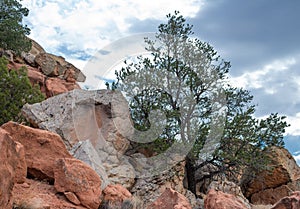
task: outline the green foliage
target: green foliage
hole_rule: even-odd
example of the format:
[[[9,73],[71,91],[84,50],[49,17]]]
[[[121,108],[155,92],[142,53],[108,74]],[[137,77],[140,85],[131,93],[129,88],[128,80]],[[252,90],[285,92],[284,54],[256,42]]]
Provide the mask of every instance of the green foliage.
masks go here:
[[[138,130],[145,131],[151,128],[149,117],[151,111],[159,109],[167,116],[165,129],[154,142],[141,145],[162,153],[175,142],[192,142],[193,146],[188,154],[189,172],[194,172],[189,177],[189,181],[202,181],[195,178],[195,171],[209,165],[213,168],[212,172],[201,178],[209,178],[219,174],[230,176],[239,174],[240,170],[247,167],[257,171],[265,167],[267,159],[263,154],[263,150],[271,146],[283,146],[283,135],[288,124],[284,121],[285,117],[277,114],[271,114],[268,118],[260,120],[254,117],[255,106],[251,104],[253,98],[248,91],[231,87],[227,81],[230,63],[222,60],[211,45],[192,37],[192,26],[185,23],[187,21],[177,12],[173,15],[167,15],[168,23],[159,25],[155,40],[145,39],[147,50],[151,52],[151,56],[141,56],[135,59],[125,61],[126,66],[116,73],[117,80],[110,88],[125,91],[127,96],[131,98],[130,105],[132,120]],[[203,158],[203,152],[204,144],[209,144],[214,150],[207,158]],[[195,192],[195,187],[190,189]]]
[[[23,51],[28,52],[31,48],[31,41],[25,36],[30,34],[30,30],[27,26],[22,24],[23,17],[26,17],[30,11],[28,9],[23,7],[17,0],[1,0],[0,5],[0,48],[3,48],[5,50],[12,50],[19,54]]]
[[[0,102],[1,100],[0,107],[0,125],[12,120],[12,121],[21,122],[22,118],[20,111],[24,104],[28,103],[31,104],[43,101],[45,98],[43,94],[40,91],[38,87],[32,87],[28,78],[26,68],[23,67],[18,70],[13,70],[9,71],[7,67],[7,60],[4,58],[0,58]]]

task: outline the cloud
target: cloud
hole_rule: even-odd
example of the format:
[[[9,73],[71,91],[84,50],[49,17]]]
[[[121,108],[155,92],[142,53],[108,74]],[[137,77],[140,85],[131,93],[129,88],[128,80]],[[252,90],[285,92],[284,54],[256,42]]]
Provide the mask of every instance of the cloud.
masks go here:
[[[61,46],[68,46],[68,50],[73,51],[85,51],[86,54],[91,55],[106,45],[113,41],[128,35],[128,29],[134,24],[133,20],[140,21],[148,19],[164,19],[167,12],[172,12],[179,9],[185,15],[189,17],[194,17],[197,13],[202,5],[203,0],[183,0],[179,1],[167,0],[138,1],[132,0],[116,0],[112,1],[86,0],[25,0],[21,3],[31,11],[26,21],[32,29],[31,37],[42,45],[47,51],[64,56],[68,59],[74,57],[72,53],[61,51]]]
[[[193,24],[196,35],[203,40],[211,43],[217,50],[221,56],[232,63],[231,75],[238,76],[245,72],[255,70],[275,60],[288,56],[293,56],[300,53],[299,47],[294,47],[300,45],[300,22],[296,20],[300,19],[300,1],[287,1],[275,0],[271,2],[267,1],[255,0],[248,1],[232,0],[228,1],[222,0],[217,0],[213,1],[209,1],[195,17],[190,19],[191,23]]]
[[[300,165],[300,155],[293,155],[294,159],[295,159],[297,164]]]
[[[287,121],[292,126],[286,129],[287,133],[293,135],[300,135],[300,127],[298,127],[300,120],[300,114],[295,114],[300,111],[300,71],[298,70],[300,67],[300,61],[299,63],[300,54],[294,56],[275,60],[259,69],[245,72],[241,75],[236,77],[231,76],[231,81],[232,85],[250,90],[251,94],[254,96],[253,103],[257,105],[255,113],[257,117],[263,117],[271,113],[279,112],[277,113],[287,116]]]

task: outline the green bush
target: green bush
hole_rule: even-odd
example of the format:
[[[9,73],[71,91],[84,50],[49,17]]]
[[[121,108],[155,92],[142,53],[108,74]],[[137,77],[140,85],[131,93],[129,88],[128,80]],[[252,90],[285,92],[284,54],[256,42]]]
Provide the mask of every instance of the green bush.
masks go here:
[[[0,125],[10,121],[22,122],[23,119],[21,113],[21,109],[23,105],[27,103],[31,104],[43,101],[45,97],[37,86],[32,86],[27,75],[27,68],[23,67],[17,70],[13,70],[9,71],[7,67],[8,62],[3,56],[0,60],[0,120]]]

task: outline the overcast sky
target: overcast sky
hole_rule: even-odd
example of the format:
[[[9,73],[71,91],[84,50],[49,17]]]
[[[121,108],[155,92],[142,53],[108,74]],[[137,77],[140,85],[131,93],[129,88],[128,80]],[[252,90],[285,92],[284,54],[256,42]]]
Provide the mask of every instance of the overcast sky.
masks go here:
[[[31,37],[42,45],[48,52],[64,56],[67,60],[83,70],[87,76],[95,78],[95,73],[89,72],[86,66],[91,56],[101,49],[102,56],[107,51],[103,49],[122,38],[149,32],[155,32],[159,24],[166,21],[165,15],[178,9],[190,24],[194,25],[195,36],[212,44],[222,57],[231,62],[232,66],[230,73],[233,83],[239,87],[243,87],[251,91],[254,96],[254,103],[258,104],[256,117],[264,117],[274,111],[287,116],[291,127],[287,129],[286,146],[291,152],[300,151],[300,98],[300,0],[294,0],[283,1],[279,0],[153,0],[149,1],[137,0],[113,0],[109,1],[99,0],[22,0],[23,5],[30,9],[30,13],[26,21],[31,30]],[[83,85],[90,86],[94,84],[88,82]]]

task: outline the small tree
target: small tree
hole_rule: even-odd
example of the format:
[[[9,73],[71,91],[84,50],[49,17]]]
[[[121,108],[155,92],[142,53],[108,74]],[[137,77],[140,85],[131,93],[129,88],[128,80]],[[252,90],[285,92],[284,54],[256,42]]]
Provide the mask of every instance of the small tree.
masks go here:
[[[27,68],[23,67],[18,70],[13,70],[9,71],[7,67],[7,60],[4,58],[0,58],[0,118],[0,125],[12,120],[12,121],[21,122],[22,118],[20,111],[24,104],[28,103],[31,104],[42,101],[46,98],[40,91],[38,87],[32,87],[28,78],[26,69]]]
[[[131,99],[130,104],[131,115],[136,129],[143,131],[150,129],[152,125],[149,120],[151,111],[159,109],[166,115],[166,127],[154,142],[141,145],[162,153],[178,141],[185,144],[193,144],[186,158],[187,173],[189,189],[196,194],[196,183],[213,177],[217,175],[227,176],[233,180],[239,175],[242,169],[249,168],[256,172],[263,168],[268,161],[262,151],[272,145],[283,146],[283,134],[288,124],[277,114],[271,114],[267,119],[259,120],[254,117],[255,106],[251,104],[252,97],[248,91],[230,86],[227,80],[230,63],[221,59],[211,45],[196,38],[192,38],[192,28],[177,11],[174,15],[167,15],[168,23],[159,25],[155,40],[145,39],[150,56],[141,56],[135,59],[125,61],[126,66],[120,72],[116,71],[117,81],[112,84],[112,89],[121,89]],[[208,169],[205,175],[196,175],[197,171],[204,168]]]
[[[23,7],[17,0],[1,0],[0,5],[0,48],[3,48],[5,50],[12,50],[18,54],[19,54],[23,51],[28,52],[31,48],[31,41],[25,36],[30,34],[30,30],[27,26],[22,24],[23,17],[26,17],[30,11],[28,9]]]

